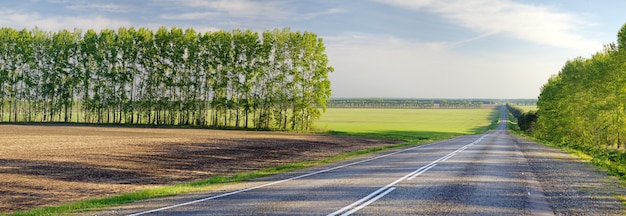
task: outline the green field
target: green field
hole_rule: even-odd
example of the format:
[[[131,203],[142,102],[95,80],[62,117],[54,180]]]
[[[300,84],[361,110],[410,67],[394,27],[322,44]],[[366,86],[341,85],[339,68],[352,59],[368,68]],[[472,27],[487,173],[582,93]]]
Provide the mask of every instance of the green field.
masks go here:
[[[517,107],[523,111],[526,112],[535,110],[534,111],[538,110],[537,109],[537,107],[535,106],[514,106]]]
[[[360,136],[390,138],[403,140],[409,142],[417,142],[427,140],[436,140],[459,135],[482,133],[487,130],[497,116],[497,109],[351,109],[335,108],[333,109],[328,109],[316,123],[317,127],[323,130],[329,130],[331,134],[340,134]]]

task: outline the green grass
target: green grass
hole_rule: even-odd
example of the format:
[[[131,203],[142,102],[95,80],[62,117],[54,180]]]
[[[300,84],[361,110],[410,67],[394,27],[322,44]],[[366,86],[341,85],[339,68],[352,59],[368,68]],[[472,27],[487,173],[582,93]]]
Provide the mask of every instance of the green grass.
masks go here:
[[[337,109],[329,109],[323,115],[321,119],[316,122],[316,126],[323,130],[330,130],[332,134],[337,134],[384,138],[399,139],[410,143],[422,140],[436,140],[460,135],[481,133],[489,129],[494,123],[494,118],[497,121],[498,114],[492,109],[347,109],[335,108]]]
[[[493,109],[343,109],[329,109],[316,124],[323,129],[330,130],[329,134],[334,134],[371,137],[395,139],[405,141],[399,144],[381,147],[377,147],[343,154],[317,161],[308,161],[259,170],[253,172],[236,174],[228,176],[216,176],[211,178],[188,183],[143,190],[115,196],[88,200],[57,206],[41,208],[25,211],[16,212],[11,215],[54,215],[90,211],[130,203],[135,201],[205,191],[222,184],[241,182],[257,178],[335,162],[357,156],[385,150],[415,145],[429,141],[438,140],[460,135],[481,133],[494,128],[498,122],[499,113]]]
[[[491,109],[346,109],[339,108],[335,109],[329,109],[320,120],[315,124],[319,127],[328,130],[330,134],[393,139],[402,141],[413,144],[423,143],[429,141],[439,140],[461,135],[474,134],[478,134],[497,127],[499,113]]]
[[[537,107],[535,106],[514,106],[520,109],[525,112],[532,111],[534,110],[535,112],[537,109]]]

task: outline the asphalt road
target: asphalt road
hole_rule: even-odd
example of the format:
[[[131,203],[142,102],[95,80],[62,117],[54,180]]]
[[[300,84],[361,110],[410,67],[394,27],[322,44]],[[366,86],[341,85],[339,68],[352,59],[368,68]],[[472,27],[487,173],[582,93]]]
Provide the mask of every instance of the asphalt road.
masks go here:
[[[485,134],[464,136],[452,139],[405,149],[324,167],[306,170],[235,185],[219,188],[212,192],[142,202],[108,212],[117,215],[552,215],[542,191],[519,147],[506,132],[506,123],[504,120],[497,130]]]

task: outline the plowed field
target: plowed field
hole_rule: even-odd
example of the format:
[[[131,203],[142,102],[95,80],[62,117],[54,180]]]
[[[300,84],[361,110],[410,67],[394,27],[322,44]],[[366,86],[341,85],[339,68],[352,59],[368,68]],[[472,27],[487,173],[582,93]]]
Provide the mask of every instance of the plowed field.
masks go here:
[[[293,162],[321,159],[346,152],[393,144],[393,141],[350,137],[290,133],[187,129],[121,128],[111,127],[24,125],[0,125],[0,213],[13,211],[123,193],[162,185],[208,178],[212,176],[246,172]]]

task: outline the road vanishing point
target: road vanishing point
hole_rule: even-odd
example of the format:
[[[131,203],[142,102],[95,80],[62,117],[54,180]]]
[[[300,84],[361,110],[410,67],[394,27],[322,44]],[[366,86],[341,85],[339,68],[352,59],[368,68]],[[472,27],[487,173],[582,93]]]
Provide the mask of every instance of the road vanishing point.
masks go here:
[[[139,202],[116,210],[110,210],[109,214],[134,216],[143,215],[326,215],[330,216],[341,215],[553,215],[542,190],[533,173],[532,169],[518,145],[506,131],[507,124],[505,110],[502,110],[501,122],[496,130],[478,135],[469,135],[432,143],[374,155],[369,157],[250,181],[243,183],[224,186],[206,193],[186,195]]]

